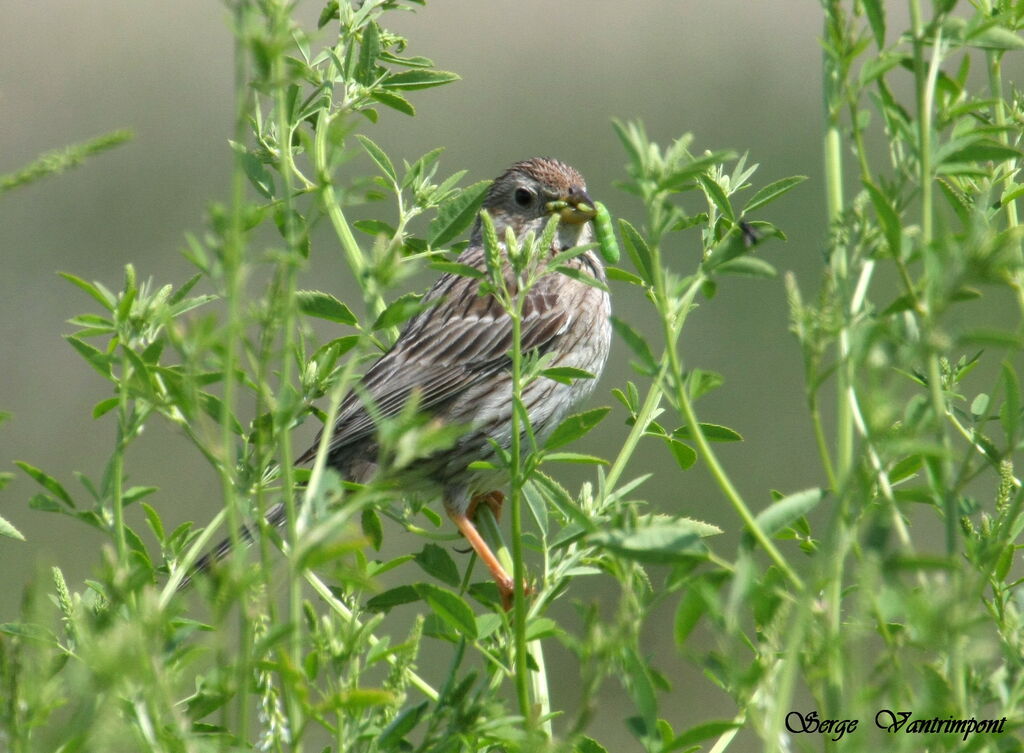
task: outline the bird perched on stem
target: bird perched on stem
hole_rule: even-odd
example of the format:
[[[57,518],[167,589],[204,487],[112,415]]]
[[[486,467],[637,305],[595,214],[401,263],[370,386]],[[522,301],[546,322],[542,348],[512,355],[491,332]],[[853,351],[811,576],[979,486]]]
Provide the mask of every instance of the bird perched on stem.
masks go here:
[[[470,462],[494,458],[492,442],[507,450],[512,444],[512,319],[494,294],[480,292],[481,278],[445,272],[422,299],[429,306],[409,321],[392,347],[369,367],[357,386],[341,403],[327,446],[327,463],[347,480],[364,484],[378,471],[377,421],[398,415],[412,398],[419,411],[444,424],[468,427],[450,447],[415,462],[417,484],[425,480],[442,500],[445,510],[494,577],[506,609],[512,603],[513,581],[472,522],[477,503],[500,504],[502,495],[494,490],[495,474],[468,469]],[[584,275],[605,282],[604,265],[592,249],[564,262],[582,275],[570,276],[550,268],[523,295],[520,321],[521,353],[548,356],[547,367],[570,367],[592,373],[595,379],[577,379],[568,384],[541,376],[526,383],[521,396],[535,437],[542,442],[577,404],[590,394],[606,362],[610,344],[610,304],[607,292],[578,278]],[[539,239],[553,213],[560,219],[549,256],[593,241],[594,204],[578,171],[554,159],[537,158],[515,163],[492,183],[482,203],[499,238],[504,276],[516,284],[503,241],[509,227],[521,243],[531,231]],[[484,228],[478,217],[469,244],[456,261],[486,272]],[[196,565],[201,570],[230,551],[227,543]],[[313,461],[320,447],[320,438],[296,460],[300,463]],[[268,523],[283,524],[284,510],[280,504],[268,514]]]

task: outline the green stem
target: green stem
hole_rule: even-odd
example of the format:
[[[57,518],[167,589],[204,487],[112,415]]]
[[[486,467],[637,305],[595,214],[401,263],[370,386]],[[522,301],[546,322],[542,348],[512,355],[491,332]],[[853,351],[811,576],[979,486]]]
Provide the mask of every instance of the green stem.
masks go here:
[[[714,480],[737,512],[750,532],[795,588],[803,590],[802,581],[771,541],[760,528],[751,512],[717,459],[701,428],[688,393],[678,353],[678,338],[695,295],[705,281],[704,274],[697,273],[686,292],[678,302],[670,302],[665,289],[665,278],[661,263],[659,246],[653,245],[651,249],[653,270],[654,298],[662,321],[668,380],[674,388],[677,404],[693,434],[693,438]]]
[[[844,397],[852,380],[851,367],[849,362],[850,350],[849,321],[839,333],[839,366],[837,370],[836,437],[836,476],[843,480],[849,472],[853,461],[853,423]],[[839,223],[842,211],[843,199],[841,183],[841,163],[838,126],[829,129],[826,139],[826,165],[829,205],[829,224]],[[830,251],[832,258],[832,270],[837,289],[841,298],[848,282],[848,263],[846,246],[837,243]]]
[[[127,382],[130,378],[130,365],[123,349],[128,347],[127,343],[122,343],[121,372],[121,380],[118,386],[118,419],[115,450],[112,460],[113,516],[114,536],[118,560],[118,568],[127,567],[127,548],[125,531],[123,490],[124,472],[124,455],[127,444],[129,413]]]
[[[513,632],[515,667],[515,683],[517,699],[528,730],[532,730],[537,725],[530,698],[530,681],[527,661],[525,571],[522,538],[522,526],[521,425],[519,409],[521,405],[522,378],[521,318],[523,299],[522,291],[518,291],[508,311],[512,325],[512,401],[510,467],[511,479],[510,490],[514,601],[513,606]]]
[[[722,467],[701,428],[680,371],[673,343],[670,347],[670,355],[673,365],[673,372],[676,376],[676,397],[684,418],[692,432],[694,441],[714,480],[740,517],[751,534],[797,591],[803,591],[804,586],[802,581],[758,524],[754,516]]]
[[[225,301],[227,308],[223,362],[224,384],[220,423],[220,479],[235,563],[241,558],[240,529],[242,516],[235,483],[236,463],[236,448],[233,428],[238,356],[237,350],[244,333],[240,310],[242,291],[242,265],[244,253],[245,172],[242,153],[235,152],[232,176],[229,223],[224,241],[222,269]],[[250,110],[248,57],[245,36],[250,7],[247,2],[241,1],[234,7],[234,70],[235,112],[234,135],[236,143],[245,143]],[[239,612],[239,645],[243,647],[235,669],[235,682],[239,688],[246,688],[251,679],[251,667],[248,654],[251,626],[243,608]],[[241,691],[236,697],[237,730],[249,729],[249,695]]]
[[[281,309],[281,319],[272,322],[279,327],[281,340],[280,392],[275,409],[275,422],[279,427],[278,443],[283,495],[286,514],[286,535],[294,553],[298,550],[293,452],[290,429],[294,402],[288,396],[291,390],[296,312],[296,264],[301,263],[302,256],[299,251],[292,202],[296,170],[291,147],[292,125],[288,119],[287,89],[290,85],[282,46],[279,53],[273,58],[271,70],[279,139],[279,171],[284,185],[281,203],[284,209],[283,228],[288,253],[280,257],[278,275],[282,283],[276,287],[277,301],[274,309]],[[301,666],[303,649],[302,621],[302,583],[297,561],[292,556],[288,598],[290,631],[289,640],[290,659],[293,666]],[[289,13],[287,4],[280,3],[273,6],[275,13],[271,20],[270,34],[274,40],[289,40]],[[294,731],[303,726],[304,704],[294,693],[288,693],[289,724]],[[294,751],[301,751],[301,738],[294,741]]]
[[[843,155],[839,104],[842,100],[842,81],[837,66],[826,50],[824,62],[824,105],[826,124],[824,143],[824,162],[828,224],[835,227],[841,220],[845,204],[843,182]],[[841,483],[849,471],[853,461],[853,423],[844,397],[852,378],[848,361],[850,348],[848,327],[843,327],[839,335],[839,367],[837,371],[836,432],[836,467],[835,474]],[[843,297],[849,274],[849,262],[847,249],[844,244],[836,243],[830,249],[831,270],[839,295]],[[825,34],[827,39],[830,22],[840,26],[843,20],[827,16],[839,12],[835,6],[826,7]]]
[[[997,139],[1006,146],[1010,144],[1009,136],[1006,130],[1007,125],[1006,104],[1004,97],[1001,74],[1001,60],[1003,52],[998,50],[986,50],[990,94],[993,100],[993,120],[1000,129]],[[1019,236],[1012,236],[1011,244],[1017,263],[1017,270],[1014,274],[1015,282],[1014,288],[1017,298],[1019,308],[1024,312],[1024,254]],[[1004,203],[1007,229],[1013,230],[1019,226],[1019,220],[1016,199]],[[1001,165],[1004,175],[1003,180],[1010,183],[1017,168],[1015,160],[1008,160]]]
[[[375,318],[387,307],[383,297],[369,276],[369,266],[345,216],[331,181],[327,134],[333,117],[326,108],[319,113],[314,141],[313,157],[323,208],[338,238],[346,260],[354,276],[363,292],[364,302],[370,315]],[[397,337],[397,328],[391,328],[390,332],[392,341]]]
[[[605,496],[611,493],[631,459],[641,438],[658,411],[663,394],[660,384],[660,376],[653,381],[642,406],[634,417],[634,422],[611,468],[608,472],[605,479]]]

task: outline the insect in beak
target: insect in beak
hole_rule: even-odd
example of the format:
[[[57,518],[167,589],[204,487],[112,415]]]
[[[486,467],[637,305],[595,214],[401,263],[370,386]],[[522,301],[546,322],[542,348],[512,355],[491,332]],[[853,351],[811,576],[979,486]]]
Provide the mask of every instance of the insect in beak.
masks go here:
[[[584,190],[575,188],[569,192],[565,200],[552,200],[545,205],[547,210],[552,213],[558,213],[562,221],[571,224],[581,224],[592,219],[595,215],[594,202]]]

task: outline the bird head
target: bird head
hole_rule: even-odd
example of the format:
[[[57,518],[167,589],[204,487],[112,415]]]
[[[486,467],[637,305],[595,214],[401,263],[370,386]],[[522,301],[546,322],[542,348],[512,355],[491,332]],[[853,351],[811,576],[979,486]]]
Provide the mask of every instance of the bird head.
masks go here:
[[[595,215],[594,204],[587,192],[584,179],[577,170],[555,159],[541,157],[515,163],[492,183],[481,206],[490,214],[499,238],[503,238],[506,227],[511,227],[518,238],[522,238],[531,230],[539,237],[552,214],[559,214],[558,242],[563,249],[590,242],[592,234],[589,222]],[[473,231],[473,240],[478,241],[482,235],[479,219]]]

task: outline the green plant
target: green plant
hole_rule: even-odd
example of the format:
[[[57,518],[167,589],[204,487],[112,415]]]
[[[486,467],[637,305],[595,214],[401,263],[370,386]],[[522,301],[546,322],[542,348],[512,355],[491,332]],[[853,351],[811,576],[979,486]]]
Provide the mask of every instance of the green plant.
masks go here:
[[[1018,214],[1022,97],[1002,82],[1003,60],[1023,48],[1021,4],[935,2],[927,19],[918,0],[908,0],[912,28],[893,37],[879,0],[822,1],[828,264],[813,297],[786,276],[792,328],[803,354],[809,422],[821,459],[820,487],[766,494],[762,506],[742,496],[715,443],[741,440],[740,432],[699,417],[700,398],[723,385],[723,376],[686,363],[678,343],[688,318],[735,275],[777,278],[760,247],[783,233],[761,218],[764,208],[805,180],[788,177],[752,191],[755,166],[733,151],[696,151],[691,135],[659,147],[636,121],[614,123],[629,163],[622,189],[641,201],[645,217],[616,224],[632,269],[609,268],[613,288],[638,287],[661,326],[649,336],[618,317],[612,326],[632,357],[637,379],[611,389],[629,428],[618,454],[606,460],[565,449],[613,412],[601,406],[568,418],[546,442],[517,442],[494,462],[510,476],[510,546],[486,509],[481,524],[518,582],[514,610],[501,611],[493,584],[474,582],[474,562],[461,569],[440,542],[453,538],[427,500],[406,499],[386,482],[353,485],[327,468],[322,450],[309,470],[293,467],[292,430],[311,415],[328,425],[363,365],[421,308],[418,295],[393,292],[416,267],[480,276],[451,261],[477,212],[487,183],[459,187],[465,173],[439,176],[440,148],[400,167],[358,127],[392,111],[413,116],[409,93],[455,81],[383,26],[389,13],[422,3],[374,0],[355,5],[331,0],[314,32],[301,29],[284,2],[233,3],[237,96],[232,195],[210,208],[207,233],[188,239],[187,259],[198,272],[180,287],[143,281],[129,265],[119,291],[65,274],[101,308],[77,317],[68,342],[112,388],[92,416],[115,428],[111,457],[99,475],[76,474],[83,492],[25,461],[18,466],[42,487],[31,507],[74,517],[110,538],[95,577],[73,591],[60,570],[28,593],[20,620],[0,623],[0,741],[11,750],[137,750],[604,750],[588,733],[602,683],[618,677],[635,707],[622,714],[639,745],[647,751],[724,750],[747,728],[768,748],[1020,750],[1012,736],[1024,725],[1019,581],[1013,567],[1024,518],[1013,460],[1024,435],[1017,365],[1023,348],[1024,270]],[[127,484],[126,451],[148,422],[161,419],[178,427],[221,480],[223,508],[208,526],[167,529],[150,486]],[[714,525],[648,510],[633,460],[648,444],[671,454],[681,473],[703,462],[744,534],[735,554],[713,546]],[[675,606],[674,641],[736,705],[736,716],[677,732],[665,718],[666,671],[645,650],[640,631],[656,606]],[[359,287],[361,307],[322,291],[298,290],[297,271],[323,255],[309,231],[323,219]],[[379,427],[384,456],[394,469],[454,441],[451,429],[425,424],[413,407]],[[505,239],[522,283],[511,289],[492,263],[483,282],[517,324],[539,248],[548,248],[553,223],[542,238]],[[1006,719],[1000,733],[887,732],[874,722],[883,708],[935,719]],[[561,708],[549,698],[544,649],[557,641],[579,660],[578,708]],[[574,596],[576,580],[598,575],[617,585],[614,609],[578,602],[578,630],[553,618],[551,605]],[[187,596],[176,590],[191,566],[225,532],[241,545],[244,523],[255,521],[254,547],[240,546]],[[514,396],[532,379],[590,379],[524,352],[517,335],[512,350]],[[119,134],[14,174],[4,189],[66,166],[123,138]],[[971,323],[980,301],[1017,311],[998,329]],[[559,462],[593,466],[591,480],[573,492],[558,481]],[[377,175],[361,179],[342,169],[356,151],[371,159]],[[409,554],[379,560],[385,532],[397,529]],[[382,201],[394,220],[352,219],[366,200]],[[267,509],[282,501],[289,521],[280,532],[263,522]],[[309,319],[324,319],[343,334],[320,343]],[[713,650],[694,649],[691,638],[701,624],[713,630]],[[125,517],[138,504],[155,547]],[[425,650],[445,658],[444,670],[421,667]],[[940,521],[941,547],[919,532]],[[981,65],[985,82],[979,95],[970,67]],[[559,268],[578,248],[543,263]],[[0,535],[21,536],[1,518]],[[601,242],[613,242],[603,213]],[[492,257],[500,240],[486,232]]]

